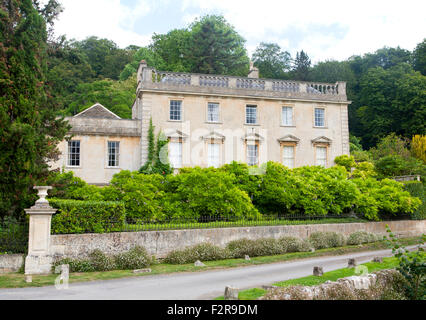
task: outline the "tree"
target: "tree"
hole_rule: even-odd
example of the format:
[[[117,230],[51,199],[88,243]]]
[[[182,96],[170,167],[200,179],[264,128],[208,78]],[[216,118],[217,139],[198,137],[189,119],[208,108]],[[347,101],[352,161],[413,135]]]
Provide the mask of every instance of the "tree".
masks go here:
[[[48,168],[46,162],[57,157],[57,144],[63,140],[69,128],[63,119],[55,119],[56,106],[51,102],[46,81],[47,33],[45,20],[30,0],[16,0],[14,1],[3,1],[0,6],[0,121],[0,216],[22,215],[22,209],[31,205],[35,199],[33,185],[47,176]]]
[[[126,65],[120,74],[120,80],[126,80],[137,72],[139,65],[141,60],[145,60],[147,62],[148,66],[154,68],[158,70],[169,71],[173,71],[169,69],[162,57],[158,54],[151,49],[153,48],[146,47],[142,47],[133,54],[132,61]]]
[[[77,86],[74,93],[68,96],[66,100],[66,104],[67,108],[63,111],[65,115],[74,115],[84,110],[98,102],[122,118],[131,118],[132,112],[131,108],[134,101],[134,95],[136,88],[136,77],[134,76],[124,81],[115,81],[108,79],[86,83],[82,83]]]
[[[419,71],[422,75],[426,76],[426,37],[422,42],[417,45],[413,53],[413,66],[414,70]]]
[[[426,165],[426,135],[416,135],[412,137],[411,147],[411,151],[414,157],[421,159]]]
[[[297,52],[292,72],[295,80],[306,81],[310,80],[311,62],[311,61],[308,55],[302,50],[301,53]]]
[[[361,126],[363,132],[362,139],[363,145],[370,147],[374,145],[380,137],[383,137],[391,132],[401,135],[408,138],[415,134],[425,134],[426,130],[426,77],[421,75],[420,73],[414,72],[409,64],[403,63],[386,70],[381,67],[371,69],[360,79],[360,88],[358,102],[361,107],[357,111],[357,115],[360,120]]]
[[[116,79],[118,79],[121,72],[127,63],[131,62],[131,53],[123,49],[119,49],[113,41],[106,39],[100,39],[94,36],[93,36],[81,41],[73,41],[72,46],[77,49],[87,56],[88,61],[97,77]]]
[[[255,66],[259,68],[260,75],[262,78],[281,79],[285,78],[287,73],[290,69],[290,64],[291,58],[290,53],[286,51],[282,51],[279,45],[272,43],[267,43],[261,42],[253,54],[252,58]]]
[[[190,26],[190,34],[189,44],[183,58],[188,60],[191,66],[190,70],[191,72],[211,74],[222,74],[246,76],[249,70],[249,59],[244,45],[245,41],[235,30],[231,25],[227,23],[223,16],[207,15],[196,21]]]

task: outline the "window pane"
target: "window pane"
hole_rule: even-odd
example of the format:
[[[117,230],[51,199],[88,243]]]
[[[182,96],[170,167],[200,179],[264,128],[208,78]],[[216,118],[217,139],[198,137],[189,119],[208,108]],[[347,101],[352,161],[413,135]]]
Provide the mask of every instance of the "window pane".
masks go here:
[[[109,141],[108,142],[108,166],[113,167],[118,167],[119,165],[119,142]]]
[[[294,168],[294,147],[290,146],[284,146],[283,149],[283,164],[289,168]]]
[[[258,163],[258,145],[247,145],[247,164],[250,166],[257,165]]]
[[[169,157],[170,161],[170,165],[174,168],[181,168],[182,166],[182,143],[180,142],[170,142],[169,145],[170,149],[170,153]]]
[[[174,100],[170,101],[170,120],[175,120],[180,121],[181,119],[181,106],[182,102],[180,101],[172,101]]]
[[[327,148],[325,147],[317,147],[316,150],[316,165],[322,166],[326,167],[327,165]]]
[[[283,125],[293,126],[293,108],[291,107],[283,107],[282,110],[282,117]]]
[[[255,106],[246,106],[246,123],[249,124],[257,124],[257,107]]]
[[[207,121],[210,122],[219,122],[219,104],[217,103],[208,103],[208,114]]]
[[[220,146],[219,144],[215,144],[211,143],[209,144],[208,145],[208,167],[213,167],[218,168],[220,165]]]
[[[316,108],[315,111],[315,126],[320,127],[324,127],[325,125],[325,110],[321,108]]]
[[[68,144],[68,166],[80,166],[80,142],[79,140],[75,140],[73,141],[69,141]]]

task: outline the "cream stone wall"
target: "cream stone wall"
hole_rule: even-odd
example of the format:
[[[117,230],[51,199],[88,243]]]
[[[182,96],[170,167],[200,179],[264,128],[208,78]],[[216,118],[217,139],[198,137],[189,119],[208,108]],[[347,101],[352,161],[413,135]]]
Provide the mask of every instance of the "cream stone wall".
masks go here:
[[[80,167],[71,167],[67,165],[68,157],[68,141],[61,142],[58,147],[61,153],[60,159],[56,162],[51,164],[52,169],[60,168],[66,171],[73,171],[77,177],[79,177],[91,184],[106,184],[112,179],[113,175],[123,170],[138,170],[140,167],[140,137],[115,136],[93,135],[74,135],[73,140],[80,140]],[[108,152],[107,147],[108,141],[120,141],[119,164],[119,168],[112,168],[108,167]]]
[[[282,162],[281,146],[278,139],[290,134],[300,139],[295,148],[295,166],[315,165],[315,149],[311,140],[324,136],[331,140],[328,151],[328,166],[332,166],[335,157],[344,154],[348,154],[348,127],[344,120],[347,119],[347,103],[311,101],[295,101],[283,99],[271,99],[236,97],[227,97],[157,92],[143,92],[141,99],[143,128],[149,121],[151,116],[157,132],[161,130],[167,134],[172,134],[177,130],[188,136],[183,141],[183,166],[190,166],[199,165],[203,167],[207,164],[206,142],[201,138],[213,132],[226,136],[221,148],[222,163],[228,163],[233,160],[246,162],[245,144],[243,139],[246,134],[256,133],[265,139],[259,142],[260,163],[271,161]],[[170,100],[182,100],[182,121],[169,121],[169,110]],[[220,123],[207,123],[207,106],[209,102],[219,103],[220,109]],[[248,104],[257,106],[258,125],[245,125],[245,111]],[[325,128],[318,128],[314,127],[314,109],[317,107],[325,108]],[[282,106],[293,107],[293,127],[282,126]],[[148,131],[143,130],[143,142]],[[148,105],[147,111],[143,108]],[[144,145],[141,152],[144,153]]]

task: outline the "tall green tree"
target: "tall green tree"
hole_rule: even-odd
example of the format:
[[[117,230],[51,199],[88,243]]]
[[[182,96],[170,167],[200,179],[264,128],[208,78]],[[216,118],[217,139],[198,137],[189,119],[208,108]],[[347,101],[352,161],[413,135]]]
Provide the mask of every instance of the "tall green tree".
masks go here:
[[[191,72],[211,74],[222,74],[246,76],[249,70],[249,59],[244,45],[245,41],[225,19],[223,16],[211,15],[207,15],[196,21],[189,27],[191,33],[187,50],[183,55],[183,59],[187,59],[191,66]]]
[[[413,53],[413,66],[414,70],[419,71],[422,75],[426,76],[426,37],[422,42],[417,45]]]
[[[135,74],[133,76],[124,81],[116,81],[108,79],[94,81],[87,83],[82,83],[78,85],[73,93],[66,97],[66,103],[67,107],[64,111],[64,115],[74,115],[88,108],[98,102],[122,118],[131,118],[132,112],[132,105],[134,101],[137,81]]]
[[[46,72],[47,42],[46,22],[31,0],[15,0],[0,2],[0,143],[0,216],[22,215],[22,209],[32,204],[34,200],[33,184],[47,176],[48,168],[46,161],[54,159],[57,155],[57,145],[59,141],[63,140],[69,128],[62,119],[56,119],[55,112],[55,106],[49,96],[49,89],[46,83]]]
[[[74,41],[71,45],[86,55],[89,63],[96,76],[103,78],[110,78],[115,80],[119,79],[119,76],[125,65],[131,62],[133,51],[118,48],[115,42],[107,39],[100,39],[94,36],[93,36],[81,41]]]
[[[310,80],[311,65],[311,61],[307,53],[306,53],[302,50],[301,52],[297,52],[293,67],[292,74],[294,78],[294,80],[306,81]]]
[[[375,145],[379,138],[383,137],[392,132],[402,136],[410,138],[415,134],[422,134],[426,133],[426,77],[413,70],[409,64],[402,63],[387,70],[380,67],[371,69],[361,78],[360,85],[359,102],[361,106],[357,112],[359,118],[364,132],[362,137],[363,145],[370,147]]]
[[[290,71],[291,65],[291,57],[290,53],[286,51],[282,51],[279,45],[274,43],[267,43],[261,42],[253,54],[252,59],[255,66],[259,68],[259,72],[261,77],[263,78],[282,79],[286,77],[286,72]]]

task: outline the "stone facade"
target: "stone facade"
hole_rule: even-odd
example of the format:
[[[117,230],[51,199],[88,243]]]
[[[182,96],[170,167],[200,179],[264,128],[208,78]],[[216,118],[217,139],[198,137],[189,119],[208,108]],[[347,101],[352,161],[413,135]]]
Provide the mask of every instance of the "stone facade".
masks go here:
[[[328,167],[333,165],[335,157],[349,152],[348,105],[345,82],[338,82],[333,84],[264,79],[259,79],[257,68],[252,68],[248,77],[161,72],[149,67],[142,61],[138,70],[136,99],[132,108],[132,120],[123,120],[98,104],[69,119],[72,126],[73,140],[80,140],[80,166],[70,166],[68,159],[68,141],[59,145],[62,156],[52,167],[73,170],[75,174],[90,183],[107,184],[114,173],[124,169],[137,170],[146,162],[148,153],[148,129],[151,118],[157,133],[161,130],[175,146],[169,145],[169,158],[178,159],[179,166],[197,166],[206,167],[212,165],[212,154],[214,153],[214,165],[219,166],[232,161],[251,162],[261,164],[271,160],[291,166],[315,165],[319,163]],[[119,165],[112,168],[108,165],[108,141],[120,142]],[[248,106],[255,110],[254,122],[247,120]],[[172,104],[178,104],[178,119],[172,119]],[[216,108],[213,120],[209,104]]]

